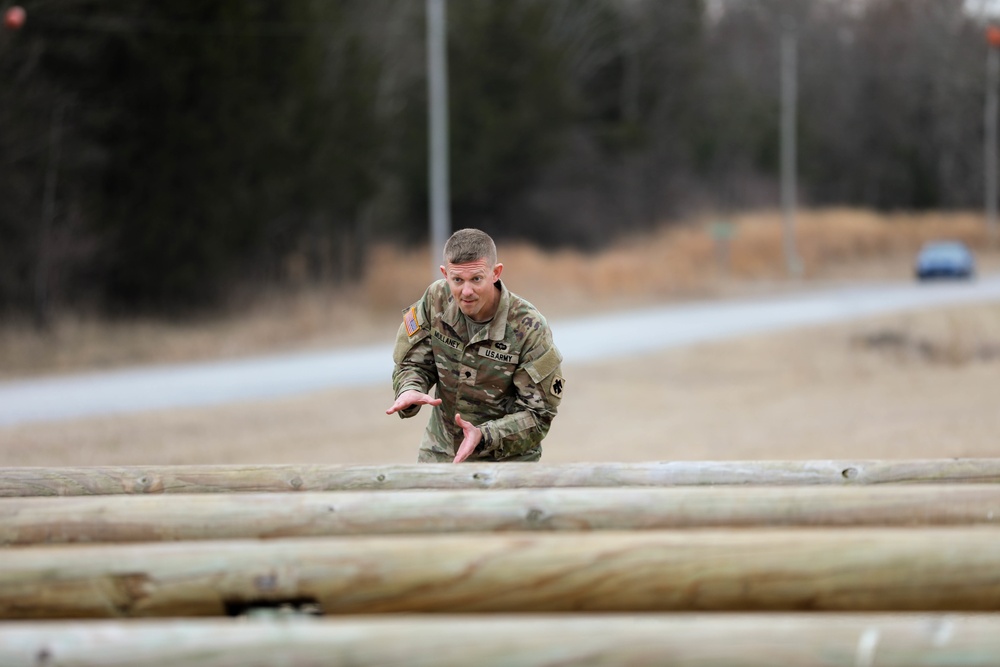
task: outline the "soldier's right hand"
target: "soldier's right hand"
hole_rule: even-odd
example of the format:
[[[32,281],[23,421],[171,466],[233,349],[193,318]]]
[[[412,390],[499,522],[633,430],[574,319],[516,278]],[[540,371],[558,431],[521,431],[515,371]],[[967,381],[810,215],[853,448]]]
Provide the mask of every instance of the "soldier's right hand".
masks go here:
[[[386,410],[386,414],[389,415],[415,405],[429,405],[436,406],[442,403],[441,398],[434,398],[427,394],[416,390],[407,390],[400,394],[390,408]]]

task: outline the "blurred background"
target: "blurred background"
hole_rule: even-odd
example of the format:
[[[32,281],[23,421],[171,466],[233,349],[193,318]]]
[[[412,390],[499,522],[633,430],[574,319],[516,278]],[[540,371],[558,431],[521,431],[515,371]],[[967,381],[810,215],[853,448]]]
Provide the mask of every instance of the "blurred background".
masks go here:
[[[924,241],[958,239],[974,250],[981,273],[1000,268],[995,219],[996,63],[1000,32],[990,32],[995,2],[969,0],[462,0],[445,3],[450,229],[478,226],[497,238],[508,284],[556,317],[607,307],[727,295],[808,282],[877,279],[912,280],[914,256]],[[405,0],[24,0],[20,19],[7,1],[0,44],[0,377],[393,340],[399,309],[417,299],[432,276],[429,147],[429,2]]]
[[[426,3],[409,0],[177,0],[168,3],[113,0],[26,0],[26,23],[1,35],[0,65],[0,312],[44,318],[63,309],[84,307],[110,314],[186,311],[219,304],[242,289],[321,282],[346,285],[365,280],[376,244],[408,250],[428,240]],[[521,241],[548,250],[600,251],[629,236],[689,222],[701,215],[723,216],[780,205],[781,38],[792,34],[797,44],[797,196],[800,207],[847,207],[880,212],[981,211],[984,199],[984,114],[987,55],[982,3],[956,0],[466,0],[447,4],[451,211],[455,226],[478,226],[504,241]]]

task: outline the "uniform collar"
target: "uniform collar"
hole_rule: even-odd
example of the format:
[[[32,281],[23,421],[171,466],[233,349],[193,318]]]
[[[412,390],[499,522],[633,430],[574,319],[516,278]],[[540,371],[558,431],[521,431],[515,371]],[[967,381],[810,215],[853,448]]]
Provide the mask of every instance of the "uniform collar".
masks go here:
[[[496,311],[489,330],[488,339],[496,341],[503,341],[506,333],[507,315],[509,311],[510,293],[499,278],[494,285],[499,285],[500,293]]]

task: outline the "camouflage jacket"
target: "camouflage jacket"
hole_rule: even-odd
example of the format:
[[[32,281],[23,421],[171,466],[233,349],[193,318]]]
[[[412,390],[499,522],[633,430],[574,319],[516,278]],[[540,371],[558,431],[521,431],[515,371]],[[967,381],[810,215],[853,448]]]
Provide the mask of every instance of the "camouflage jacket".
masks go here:
[[[538,459],[541,453],[541,441],[548,432],[562,397],[564,383],[560,366],[562,358],[554,344],[545,318],[528,302],[512,293],[498,280],[501,292],[495,317],[486,327],[471,338],[465,317],[454,300],[445,279],[431,284],[418,302],[403,311],[404,321],[399,330],[394,350],[393,388],[397,397],[410,388],[426,393],[436,384],[436,395],[443,402],[433,408],[420,448],[453,457],[463,438],[462,429],[453,421],[456,413],[481,429],[484,438],[468,460]],[[419,404],[399,412],[404,419],[413,416],[420,410]]]

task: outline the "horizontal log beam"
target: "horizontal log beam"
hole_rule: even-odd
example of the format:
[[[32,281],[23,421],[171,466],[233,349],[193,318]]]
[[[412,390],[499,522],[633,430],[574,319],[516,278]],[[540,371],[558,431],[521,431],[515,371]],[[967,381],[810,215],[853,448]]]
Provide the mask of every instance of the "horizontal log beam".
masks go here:
[[[567,533],[526,533],[283,539],[268,541],[243,540],[137,544],[10,547],[3,550],[0,571],[0,617],[10,619],[223,615],[248,606],[287,603],[316,605],[325,613],[410,612],[792,610],[853,611],[1000,611],[1000,529],[986,527],[956,528],[777,529]]]
[[[0,546],[51,543],[160,541],[453,532],[612,530],[645,530],[705,527],[955,525],[1000,523],[1000,485],[964,485],[903,485],[840,487],[656,487],[535,489],[381,491],[176,495],[10,498],[0,501]]]
[[[84,495],[170,493],[255,492],[485,488],[660,486],[691,485],[819,485],[914,483],[1000,483],[1000,458],[988,459],[941,459],[886,461],[672,461],[668,462],[547,464],[541,463],[409,464],[374,466],[326,465],[205,465],[106,467],[25,467],[5,469],[0,484],[0,497],[59,495]]]
[[[7,667],[37,667],[41,665],[124,667],[162,667],[178,665],[189,667],[313,667],[317,665],[407,665],[411,667],[537,667],[554,665],[681,667],[772,667],[779,664],[800,667],[924,667],[946,665],[993,667],[1000,663],[1000,619],[997,615],[767,614],[741,615],[649,615],[625,615],[372,617],[280,623],[241,619],[147,621],[25,622],[0,624],[0,663]]]

